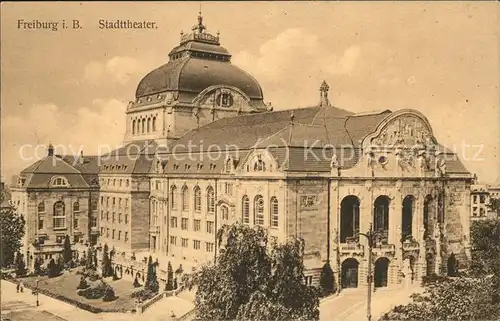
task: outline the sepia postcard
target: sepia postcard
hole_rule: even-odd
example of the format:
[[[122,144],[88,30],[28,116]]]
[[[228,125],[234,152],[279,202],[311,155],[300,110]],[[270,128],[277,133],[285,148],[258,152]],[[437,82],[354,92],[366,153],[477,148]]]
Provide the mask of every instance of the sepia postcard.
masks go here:
[[[1,320],[51,320],[168,321],[212,320],[269,321],[500,320],[500,4],[495,1],[235,1],[24,2],[1,2],[1,233]]]

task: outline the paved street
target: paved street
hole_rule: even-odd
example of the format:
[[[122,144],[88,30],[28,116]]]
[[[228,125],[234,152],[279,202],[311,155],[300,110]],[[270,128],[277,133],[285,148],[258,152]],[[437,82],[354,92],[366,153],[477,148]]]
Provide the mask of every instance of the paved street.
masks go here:
[[[346,289],[338,296],[327,299],[320,304],[320,321],[358,321],[367,319],[366,307],[367,301],[367,295],[365,287],[357,289]],[[421,292],[423,288],[415,288],[410,290],[398,288],[392,289],[378,289],[372,296],[372,320],[377,321],[382,314],[389,311],[393,307],[397,305],[404,304],[410,301],[410,295],[415,292]]]

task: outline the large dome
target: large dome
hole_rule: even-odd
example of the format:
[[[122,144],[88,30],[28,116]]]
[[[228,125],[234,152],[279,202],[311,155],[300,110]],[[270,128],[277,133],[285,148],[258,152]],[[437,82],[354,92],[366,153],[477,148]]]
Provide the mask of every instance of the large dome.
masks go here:
[[[250,74],[230,63],[230,52],[219,44],[219,37],[203,32],[205,28],[201,22],[201,17],[199,17],[199,24],[193,27],[193,33],[182,35],[180,45],[171,50],[169,54],[169,62],[148,73],[139,83],[136,92],[136,99],[169,91],[179,92],[180,96],[185,92],[190,97],[199,93],[210,86],[219,85],[233,86],[241,90],[252,100],[263,100],[263,95],[259,83]]]

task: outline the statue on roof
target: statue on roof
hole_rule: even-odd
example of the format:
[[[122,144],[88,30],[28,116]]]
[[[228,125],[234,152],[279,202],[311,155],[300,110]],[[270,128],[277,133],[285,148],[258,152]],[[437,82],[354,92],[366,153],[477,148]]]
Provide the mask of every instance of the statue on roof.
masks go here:
[[[201,14],[201,12],[199,12],[198,19],[198,24],[193,26],[192,29],[194,32],[203,33],[206,28],[203,24],[203,18]]]

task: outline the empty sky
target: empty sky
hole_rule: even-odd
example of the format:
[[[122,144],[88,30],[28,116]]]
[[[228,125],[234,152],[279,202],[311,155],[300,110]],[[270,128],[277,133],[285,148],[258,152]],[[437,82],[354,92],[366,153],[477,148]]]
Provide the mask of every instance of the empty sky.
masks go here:
[[[364,2],[238,2],[228,3],[208,2],[202,4],[204,20],[209,32],[221,31],[221,42],[233,55],[232,61],[255,76],[262,86],[265,98],[277,109],[309,106],[318,102],[320,81],[325,80],[330,84],[330,99],[335,106],[356,112],[373,110],[413,108],[421,111],[428,117],[437,138],[444,145],[457,151],[470,171],[478,173],[481,181],[492,182],[499,179],[500,113],[499,29],[500,25],[500,6],[494,2]],[[126,103],[133,99],[137,83],[149,71],[168,61],[169,50],[178,44],[180,31],[188,32],[196,22],[199,6],[198,2],[178,3],[30,3],[1,3],[1,36],[2,176],[6,179],[34,161],[34,146],[49,143],[67,146],[67,152],[77,153],[82,145],[85,154],[97,153],[98,144],[119,145],[123,139]],[[83,27],[79,30],[18,30],[18,19],[26,20],[55,21],[79,19]],[[122,19],[156,21],[158,30],[98,30],[98,19]],[[20,160],[20,149],[27,144],[34,145],[23,149],[26,160]],[[38,149],[38,156],[42,156],[44,150]]]

